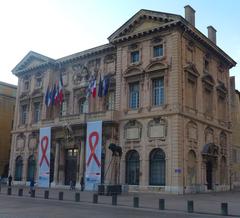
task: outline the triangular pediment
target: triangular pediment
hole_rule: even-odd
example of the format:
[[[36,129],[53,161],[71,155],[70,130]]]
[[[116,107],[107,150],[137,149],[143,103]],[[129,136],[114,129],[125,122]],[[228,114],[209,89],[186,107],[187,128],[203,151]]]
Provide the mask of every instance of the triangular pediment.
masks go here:
[[[200,75],[195,65],[196,64],[188,64],[188,65],[184,67],[185,71],[192,74],[192,75],[196,77],[200,76]]]
[[[54,60],[50,58],[32,51],[30,51],[16,66],[13,70],[12,69],[13,74],[17,75],[21,72],[34,68],[41,65],[45,63],[47,63]]]
[[[179,20],[179,16],[177,15],[167,13],[151,11],[149,10],[143,10],[143,9],[138,12],[124,24],[118,29],[108,38],[111,43],[113,41],[124,36],[136,34],[155,29],[173,22]]]

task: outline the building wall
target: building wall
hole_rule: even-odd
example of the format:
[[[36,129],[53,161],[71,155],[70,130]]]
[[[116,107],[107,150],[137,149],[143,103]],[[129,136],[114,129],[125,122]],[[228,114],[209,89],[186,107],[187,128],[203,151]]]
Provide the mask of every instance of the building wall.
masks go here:
[[[114,170],[111,166],[112,156],[108,148],[110,143],[121,145],[123,152],[120,167],[120,184],[126,184],[130,191],[149,191],[181,193],[214,190],[225,190],[229,188],[229,173],[231,161],[230,156],[232,147],[231,134],[229,68],[231,66],[222,53],[213,49],[210,42],[205,43],[194,35],[177,25],[137,37],[139,31],[150,26],[154,28],[160,24],[146,17],[144,22],[130,28],[129,34],[136,33],[135,37],[118,41],[113,41],[109,44],[56,60],[53,64],[38,65],[34,68],[36,62],[32,61],[31,68],[25,64],[36,56],[43,60],[47,58],[40,55],[31,53],[20,63],[19,72],[26,66],[24,74],[19,73],[19,82],[15,115],[15,120],[12,141],[11,164],[10,168],[13,175],[16,171],[15,167],[17,157],[22,157],[23,161],[22,177],[14,182],[24,184],[28,181],[28,161],[32,154],[37,160],[37,146],[40,127],[52,126],[52,148],[51,153],[54,158],[52,171],[52,186],[68,185],[67,153],[69,149],[76,149],[76,183],[80,187],[80,181],[84,174],[86,125],[87,121],[102,120],[103,124],[104,184],[113,184]],[[88,112],[80,114],[78,101],[86,96],[85,92],[91,76],[95,76],[97,81],[107,75],[111,76],[111,89],[115,94],[114,110],[106,108],[107,98],[89,97]],[[44,102],[44,97],[48,86],[53,86],[61,73],[63,75],[64,91],[64,97],[67,103],[67,114],[61,114],[58,106],[47,107]],[[162,155],[161,163],[164,168],[164,172],[162,185],[151,185],[150,170],[152,162],[151,156],[155,151]],[[129,156],[133,152],[139,156],[139,169],[134,172],[139,179],[130,184],[126,175],[128,170],[127,165]],[[157,106],[153,106],[153,81],[157,78],[163,78],[164,86],[164,102]],[[136,81],[139,85],[139,106],[133,109],[129,105],[130,85]],[[38,122],[34,122],[34,102],[41,102],[41,118]],[[27,104],[28,118],[26,124],[21,124],[21,107]],[[157,45],[163,45],[163,55],[153,58],[153,48]],[[133,63],[130,58],[133,51],[139,51],[139,61]],[[40,87],[35,86],[38,78],[43,79]],[[25,91],[26,81],[30,83],[30,88]],[[67,137],[70,131],[70,141]]]
[[[5,177],[9,176],[8,175],[8,165],[10,157],[11,133],[13,122],[13,118],[15,106],[16,96],[16,86],[0,82],[0,133],[0,176]]]
[[[240,183],[240,134],[239,136],[240,128],[240,95],[239,91],[235,89],[235,78],[233,77],[231,77],[231,101],[232,121],[232,130],[233,128],[232,137],[232,142],[233,146],[232,151],[232,162],[231,171],[232,183],[233,187],[239,187]]]

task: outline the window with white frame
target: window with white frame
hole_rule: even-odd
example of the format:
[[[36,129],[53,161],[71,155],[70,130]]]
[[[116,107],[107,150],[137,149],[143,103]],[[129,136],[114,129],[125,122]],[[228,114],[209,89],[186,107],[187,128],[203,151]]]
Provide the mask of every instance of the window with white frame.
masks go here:
[[[87,98],[81,98],[79,101],[79,113],[81,114],[89,112],[88,111],[88,102]]]
[[[153,56],[154,58],[158,57],[162,57],[163,55],[163,44],[158,45],[154,46],[153,47]]]
[[[133,109],[137,109],[139,106],[139,82],[133,82],[135,83],[130,83],[129,86],[129,108]]]
[[[164,77],[160,77],[162,78],[157,78],[152,80],[152,102],[153,106],[159,106],[164,104]]]
[[[205,87],[204,92],[204,111],[206,115],[211,116],[213,115],[213,91],[210,89],[206,89]]]
[[[22,105],[21,108],[21,124],[26,124],[27,120],[27,105],[25,104],[26,105]]]
[[[107,108],[105,109],[110,110],[114,110],[115,108],[115,92],[114,91],[110,91],[108,94],[107,98],[107,102],[106,106]]]
[[[23,85],[23,91],[28,91],[30,88],[30,82],[28,80],[24,80]]]
[[[63,116],[67,115],[67,103],[64,99],[61,105],[60,112],[61,116]]]
[[[40,120],[41,114],[40,115],[41,111],[40,106],[40,102],[35,102],[34,105],[34,115],[33,119],[34,123],[36,123]]]
[[[35,88],[41,88],[42,86],[42,78],[41,77],[37,77],[35,83]]]
[[[140,60],[140,56],[139,51],[132,51],[131,54],[131,63],[138,63]]]

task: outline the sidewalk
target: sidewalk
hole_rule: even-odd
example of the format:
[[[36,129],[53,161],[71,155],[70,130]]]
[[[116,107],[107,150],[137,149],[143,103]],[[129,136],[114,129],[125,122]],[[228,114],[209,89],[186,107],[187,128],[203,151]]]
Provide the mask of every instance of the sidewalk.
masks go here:
[[[200,213],[215,214],[221,214],[221,203],[228,203],[228,215],[240,216],[240,206],[239,202],[240,198],[240,191],[231,192],[218,192],[195,194],[177,195],[169,194],[147,193],[125,193],[117,196],[117,205],[131,207],[133,207],[133,198],[138,196],[139,200],[139,207],[144,208],[155,209],[159,209],[159,199],[165,199],[165,210],[182,211],[187,211],[187,200],[194,200],[194,212]],[[59,199],[59,192],[63,192],[63,201],[75,201],[75,192],[80,193],[80,201],[82,202],[93,203],[93,196],[94,192],[90,192],[86,191],[82,192],[79,190],[74,190],[60,189],[56,188],[46,189],[36,187],[35,196],[37,198],[44,198],[44,191],[49,190],[49,199]],[[29,187],[23,186],[12,186],[12,196],[18,196],[18,192],[19,188],[23,188],[23,197],[30,197],[29,191]],[[112,196],[108,196],[98,195],[98,204],[103,204],[112,205]],[[1,186],[1,195],[7,195],[8,186]]]

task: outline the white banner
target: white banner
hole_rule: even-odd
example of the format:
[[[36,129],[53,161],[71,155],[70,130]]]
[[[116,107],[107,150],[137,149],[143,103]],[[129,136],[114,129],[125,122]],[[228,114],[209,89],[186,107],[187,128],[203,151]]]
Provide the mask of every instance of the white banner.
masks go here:
[[[88,122],[87,124],[87,128],[86,149],[86,162],[85,183],[85,189],[88,190],[97,190],[97,185],[100,184],[101,180],[101,157],[102,137],[102,121],[98,121],[94,122]]]
[[[49,187],[50,178],[50,158],[51,140],[51,127],[48,127],[44,128],[40,128],[40,135],[38,149],[38,169],[39,167],[38,173],[39,171],[38,180],[38,186],[41,187]]]

